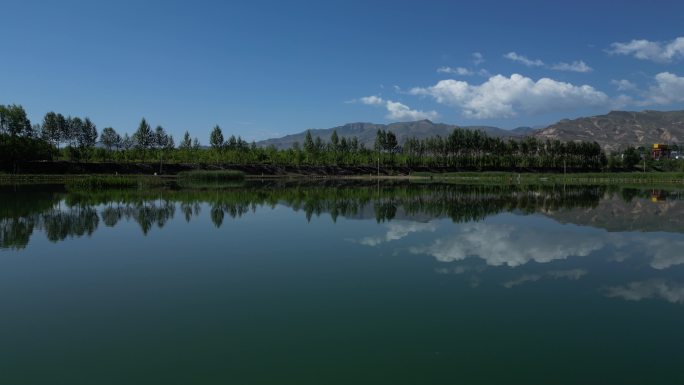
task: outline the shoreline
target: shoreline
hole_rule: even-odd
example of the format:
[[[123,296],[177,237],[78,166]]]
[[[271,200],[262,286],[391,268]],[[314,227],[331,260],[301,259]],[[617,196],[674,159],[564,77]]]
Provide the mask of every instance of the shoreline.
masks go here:
[[[281,174],[245,174],[243,180],[252,182],[261,180],[282,181],[329,181],[342,180],[367,182],[394,181],[475,184],[576,184],[653,185],[684,186],[684,172],[662,172],[652,171],[647,173],[633,172],[573,173],[527,173],[505,172],[460,172],[438,173],[418,173],[411,175],[335,175],[325,174],[321,175]],[[63,184],[85,180],[106,178],[118,180],[126,180],[152,183],[140,183],[145,185],[156,186],[176,183],[181,179],[176,175],[112,174],[0,174],[0,185],[27,184]]]

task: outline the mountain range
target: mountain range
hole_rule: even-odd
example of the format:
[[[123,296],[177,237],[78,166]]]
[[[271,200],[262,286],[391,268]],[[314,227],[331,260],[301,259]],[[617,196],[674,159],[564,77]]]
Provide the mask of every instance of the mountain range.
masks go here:
[[[459,126],[441,123],[435,123],[429,120],[421,120],[409,122],[400,122],[388,124],[379,124],[363,122],[344,124],[346,125],[325,129],[309,129],[313,138],[320,137],[323,142],[329,141],[333,131],[336,131],[339,137],[350,138],[356,136],[360,144],[364,144],[368,148],[372,148],[374,144],[377,130],[390,131],[395,134],[399,143],[403,143],[407,139],[413,137],[420,139],[438,135],[444,137],[449,135],[455,128],[459,128],[483,131],[490,136],[505,138],[516,137],[523,137],[533,132],[535,128],[527,127],[519,127],[512,130],[507,130],[490,126]],[[306,131],[298,133],[257,142],[258,146],[268,147],[272,145],[279,149],[285,149],[290,147],[297,141],[301,146],[305,141]]]
[[[612,111],[604,115],[585,117],[570,120],[564,119],[535,133],[538,138],[567,141],[595,141],[607,150],[614,150],[628,145],[649,147],[655,143],[677,143],[684,138],[684,111],[659,111],[648,110],[640,112],[622,111]]]
[[[684,111],[659,111],[647,110],[642,112],[628,111],[612,111],[607,114],[573,119],[565,119],[545,127],[520,127],[510,130],[489,126],[460,126],[434,122],[427,120],[381,124],[359,122],[326,129],[313,129],[309,130],[314,138],[319,137],[325,142],[329,141],[332,132],[336,131],[339,137],[350,138],[354,136],[369,149],[373,147],[377,130],[392,131],[396,136],[400,144],[409,138],[414,137],[421,139],[438,135],[446,137],[456,128],[482,131],[491,136],[503,138],[521,138],[527,136],[533,136],[541,140],[581,141],[598,142],[607,152],[628,146],[644,146],[649,147],[654,143],[677,143],[684,138]],[[256,144],[264,147],[272,145],[280,149],[290,148],[296,141],[303,145],[306,130],[299,133],[261,141]]]

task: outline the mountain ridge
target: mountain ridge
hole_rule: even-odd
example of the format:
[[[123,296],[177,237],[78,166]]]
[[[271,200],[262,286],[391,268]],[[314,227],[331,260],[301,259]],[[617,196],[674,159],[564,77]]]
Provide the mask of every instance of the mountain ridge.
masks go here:
[[[647,110],[641,111],[622,111],[614,110],[606,114],[570,119],[562,119],[548,126],[534,127],[523,126],[508,130],[497,127],[484,125],[472,126],[464,126],[442,123],[435,123],[427,119],[414,121],[383,124],[367,122],[354,122],[331,128],[305,130],[301,132],[280,137],[260,141],[256,144],[261,147],[274,146],[279,149],[290,148],[296,141],[302,146],[307,131],[310,131],[314,139],[319,136],[324,142],[328,142],[333,131],[337,131],[338,136],[349,138],[356,136],[358,140],[368,148],[373,148],[377,129],[394,132],[400,145],[407,139],[413,137],[420,139],[438,135],[446,137],[456,128],[482,131],[491,136],[505,139],[532,136],[542,140],[579,141],[597,142],[603,149],[610,152],[630,146],[642,146],[649,147],[655,143],[677,143],[684,138],[684,110],[666,111]]]
[[[603,115],[599,115],[562,120],[536,132],[534,136],[541,139],[568,141],[596,141],[604,149],[610,151],[619,149],[628,146],[644,146],[649,147],[655,143],[676,143],[684,138],[684,110],[666,111],[647,110],[641,111],[619,111],[615,110]]]
[[[492,126],[461,126],[442,123],[435,123],[426,119],[422,120],[384,124],[365,122],[354,122],[331,128],[321,129],[311,129],[277,138],[268,139],[257,142],[257,146],[265,147],[274,146],[279,149],[285,149],[291,147],[296,141],[302,146],[307,131],[311,132],[312,138],[320,137],[322,141],[328,142],[333,131],[336,131],[339,138],[350,138],[356,135],[360,144],[364,144],[368,148],[372,148],[375,140],[377,130],[391,131],[395,134],[399,143],[403,143],[407,139],[413,137],[420,139],[438,135],[443,137],[448,136],[455,128],[478,130],[486,133],[491,136],[506,138],[515,137],[522,137],[532,132],[533,128],[529,127],[518,127],[511,130],[507,130]]]

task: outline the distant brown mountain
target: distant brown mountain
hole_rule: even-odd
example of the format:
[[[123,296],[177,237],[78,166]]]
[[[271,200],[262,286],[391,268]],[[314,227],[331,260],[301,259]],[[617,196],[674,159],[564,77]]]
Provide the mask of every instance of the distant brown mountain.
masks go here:
[[[380,129],[392,131],[397,137],[400,144],[409,138],[414,137],[421,139],[438,135],[446,137],[456,128],[482,131],[493,137],[510,138],[518,138],[531,135],[543,140],[580,141],[595,141],[608,151],[621,149],[630,146],[642,146],[649,147],[655,143],[674,144],[684,140],[684,111],[657,111],[648,110],[640,112],[626,111],[612,111],[604,115],[563,120],[544,128],[521,127],[510,130],[489,126],[459,126],[441,123],[435,123],[428,120],[382,124],[361,122],[325,129],[311,129],[312,136],[321,138],[324,142],[328,142],[333,131],[336,130],[339,137],[351,138],[355,136],[368,148],[372,148],[375,140],[376,131]],[[306,130],[299,133],[261,141],[256,144],[263,147],[274,145],[278,149],[290,148],[295,141],[303,145]]]
[[[647,110],[642,112],[620,111],[612,111],[605,115],[586,117],[571,120],[565,119],[558,122],[534,133],[537,138],[566,141],[595,141],[607,150],[615,150],[628,146],[644,146],[649,147],[655,143],[672,144],[684,140],[684,111],[655,111]]]
[[[670,193],[655,189],[652,194],[658,195],[659,199],[652,200],[641,197],[636,197],[630,201],[626,201],[618,195],[608,196],[601,200],[596,207],[562,209],[544,212],[544,214],[562,223],[568,223],[605,229],[610,232],[671,232],[684,233],[684,201],[680,201],[676,193]]]
[[[368,148],[373,148],[377,130],[388,130],[394,133],[401,145],[407,139],[413,137],[421,139],[438,135],[443,137],[447,136],[456,128],[478,130],[486,133],[491,136],[504,138],[525,136],[534,130],[529,127],[521,127],[511,130],[507,130],[490,126],[459,126],[433,122],[429,120],[410,121],[387,124],[378,124],[361,122],[357,123],[351,123],[329,129],[311,129],[310,131],[314,139],[319,136],[324,142],[328,142],[334,129],[340,138],[344,137],[349,138],[356,136],[360,142]],[[257,145],[264,147],[272,145],[280,149],[289,148],[297,141],[301,146],[305,140],[306,130],[299,133],[257,142]]]

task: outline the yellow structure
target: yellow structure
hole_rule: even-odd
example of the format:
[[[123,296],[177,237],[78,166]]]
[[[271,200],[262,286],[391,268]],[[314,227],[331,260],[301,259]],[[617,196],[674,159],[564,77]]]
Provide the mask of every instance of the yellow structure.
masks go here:
[[[653,144],[652,153],[652,158],[655,160],[659,160],[664,157],[664,158],[668,158],[670,157],[670,153],[671,151],[669,145],[665,144]]]

